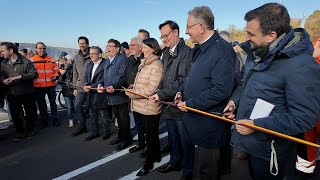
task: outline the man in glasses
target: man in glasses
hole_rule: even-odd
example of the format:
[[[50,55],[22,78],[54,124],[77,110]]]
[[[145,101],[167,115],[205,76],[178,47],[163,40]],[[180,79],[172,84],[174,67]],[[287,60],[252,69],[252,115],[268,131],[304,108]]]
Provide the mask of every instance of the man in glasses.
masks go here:
[[[119,41],[114,39],[109,39],[106,48],[106,52],[109,56],[106,62],[103,80],[98,86],[98,93],[107,93],[107,99],[108,105],[112,105],[112,110],[116,117],[118,124],[119,129],[118,132],[118,136],[109,143],[112,145],[118,144],[116,147],[117,150],[122,150],[129,146],[132,142],[132,138],[130,132],[130,123],[128,107],[128,98],[124,92],[115,90],[116,89],[126,85],[122,83],[121,79],[123,79],[125,75],[126,68],[129,61],[126,56],[120,53],[121,46]]]
[[[98,123],[100,118],[104,128],[104,134],[101,140],[106,140],[111,136],[110,130],[107,101],[105,99],[106,93],[99,93],[95,90],[90,89],[92,88],[96,88],[103,77],[105,64],[106,60],[102,58],[102,51],[100,47],[96,46],[91,46],[89,55],[90,53],[91,62],[88,64],[84,78],[85,85],[83,88],[88,94],[88,105],[90,110],[91,122],[91,130],[90,128],[91,134],[85,138],[85,141],[89,141],[96,138],[100,136],[99,132],[99,128]]]
[[[133,86],[136,75],[138,71],[138,68],[143,58],[142,48],[143,40],[141,37],[137,36],[131,39],[129,47],[129,51],[131,55],[130,54],[128,65],[126,71],[126,86],[130,88]],[[138,143],[138,144],[128,150],[130,151],[128,152],[132,153],[145,149],[146,145],[145,142],[146,140],[145,135],[145,131],[144,122],[139,118],[135,112],[130,112],[134,118],[135,124],[137,129]],[[142,153],[142,157],[145,156],[143,155],[147,153]],[[130,107],[130,102],[129,105]]]
[[[219,160],[219,149],[224,143],[226,123],[220,120],[188,111],[184,106],[190,107],[208,112],[217,112],[222,113],[225,106],[226,105],[235,85],[234,80],[234,69],[235,55],[233,50],[231,44],[222,39],[218,32],[214,30],[214,17],[210,8],[205,6],[200,7],[196,7],[189,12],[187,23],[186,32],[190,37],[193,42],[199,44],[193,49],[192,63],[185,83],[181,91],[177,93],[176,97],[179,101],[178,106],[181,110],[185,112],[182,119],[183,125],[182,129],[183,137],[186,137],[184,142],[184,151],[188,150],[192,152],[196,145],[195,154],[194,172],[193,177],[201,179],[219,179]],[[191,179],[192,167],[188,171],[184,169],[183,175],[183,179]]]
[[[177,23],[173,21],[169,20],[159,25],[159,29],[161,34],[160,38],[165,46],[163,50],[162,59],[164,66],[165,71],[163,79],[159,85],[156,93],[151,97],[155,100],[160,100],[173,102],[178,89],[182,86],[186,79],[187,73],[189,69],[191,63],[192,57],[192,53],[191,48],[187,46],[182,38],[180,38],[180,29]],[[170,161],[158,169],[159,172],[164,173],[180,170],[180,166],[182,163],[183,154],[182,156],[182,145],[181,143],[183,139],[182,134],[182,118],[181,120],[182,112],[175,107],[164,107],[161,117],[165,119],[168,133],[168,140],[170,148]],[[185,156],[185,164],[186,168],[192,168],[192,161],[190,158],[190,150],[189,153]]]
[[[42,125],[41,123],[41,128],[44,128],[48,126],[48,114],[47,105],[45,97],[47,95],[49,100],[52,118],[52,122],[53,126],[61,126],[57,116],[56,91],[55,93],[56,81],[58,76],[59,68],[57,64],[54,59],[47,55],[46,50],[46,45],[42,42],[38,42],[36,45],[36,55],[31,58],[31,60],[34,64],[38,72],[39,76],[34,82],[35,89],[36,95],[36,100],[40,114]]]

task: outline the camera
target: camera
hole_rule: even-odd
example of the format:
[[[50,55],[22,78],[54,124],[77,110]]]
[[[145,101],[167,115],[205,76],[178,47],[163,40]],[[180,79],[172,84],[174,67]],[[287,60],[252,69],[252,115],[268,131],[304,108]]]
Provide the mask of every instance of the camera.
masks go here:
[[[60,69],[64,70],[65,68],[65,64],[60,64]]]

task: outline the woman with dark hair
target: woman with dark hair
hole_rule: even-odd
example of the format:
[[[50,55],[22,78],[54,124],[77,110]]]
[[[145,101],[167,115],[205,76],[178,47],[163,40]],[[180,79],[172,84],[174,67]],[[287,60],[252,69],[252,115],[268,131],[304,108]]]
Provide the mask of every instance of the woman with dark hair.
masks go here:
[[[153,164],[155,161],[160,162],[161,158],[160,149],[160,143],[158,133],[159,122],[161,110],[161,103],[155,103],[150,99],[145,99],[127,92],[126,93],[131,99],[131,109],[145,124],[147,147],[147,157],[145,163],[143,167],[137,174],[137,176],[141,176],[146,175],[149,171],[153,169]],[[144,59],[142,59],[135,80],[133,87],[133,91],[148,96],[150,96],[154,94],[163,76],[163,71],[164,71],[162,63],[159,59],[161,54],[161,50],[159,44],[154,38],[150,38],[143,41],[142,51],[144,54]]]

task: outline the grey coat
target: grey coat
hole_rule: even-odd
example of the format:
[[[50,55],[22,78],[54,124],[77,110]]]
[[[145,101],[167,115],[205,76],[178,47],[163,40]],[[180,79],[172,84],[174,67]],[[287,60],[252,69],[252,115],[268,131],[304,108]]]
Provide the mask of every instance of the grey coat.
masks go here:
[[[87,66],[91,61],[90,57],[89,56],[89,52],[90,48],[88,48],[86,54],[84,55],[80,49],[74,59],[73,70],[73,84],[77,85],[78,86],[83,86],[84,84],[84,78]],[[85,93],[85,91],[81,88],[74,87],[75,90],[79,90],[77,91],[80,92]]]

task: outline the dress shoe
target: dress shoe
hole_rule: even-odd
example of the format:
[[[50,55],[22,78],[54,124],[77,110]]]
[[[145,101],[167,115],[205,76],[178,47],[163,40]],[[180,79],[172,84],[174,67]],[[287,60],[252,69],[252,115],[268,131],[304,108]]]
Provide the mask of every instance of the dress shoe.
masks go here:
[[[140,158],[145,158],[147,155],[147,149],[145,148],[140,154]]]
[[[104,141],[110,138],[111,134],[109,133],[104,135],[103,134],[102,140]]]
[[[35,137],[35,131],[28,131],[26,134],[26,139],[31,139]]]
[[[17,133],[13,140],[16,142],[22,140],[24,137],[25,136],[24,133]]]
[[[129,149],[129,152],[132,153],[139,151],[144,149],[146,147],[143,145],[138,144],[133,147]]]
[[[169,162],[159,168],[158,171],[161,173],[167,173],[173,171],[179,171],[182,169],[177,165],[173,165],[175,166],[171,165]]]
[[[136,176],[143,176],[149,173],[149,171],[153,169],[153,164],[145,164],[142,169],[138,172]]]
[[[118,137],[115,139],[111,140],[109,144],[112,145],[114,145],[120,143],[120,139]]]
[[[130,144],[131,143],[120,143],[120,144],[116,146],[116,150],[120,150],[119,151],[124,149],[128,147]]]
[[[231,173],[231,160],[225,160],[221,162],[220,165],[220,174],[222,174],[222,175]]]
[[[185,176],[183,175],[181,178],[181,180],[192,180],[192,174],[189,174]]]
[[[100,136],[101,135],[97,134],[95,135],[91,135],[85,138],[85,141],[89,141],[96,138]]]
[[[88,132],[87,128],[79,128],[76,132],[72,133],[72,136],[76,136],[80,135],[84,133],[87,133]]]
[[[160,152],[162,153],[160,154],[165,154],[169,153],[171,149],[169,145],[166,145]]]

